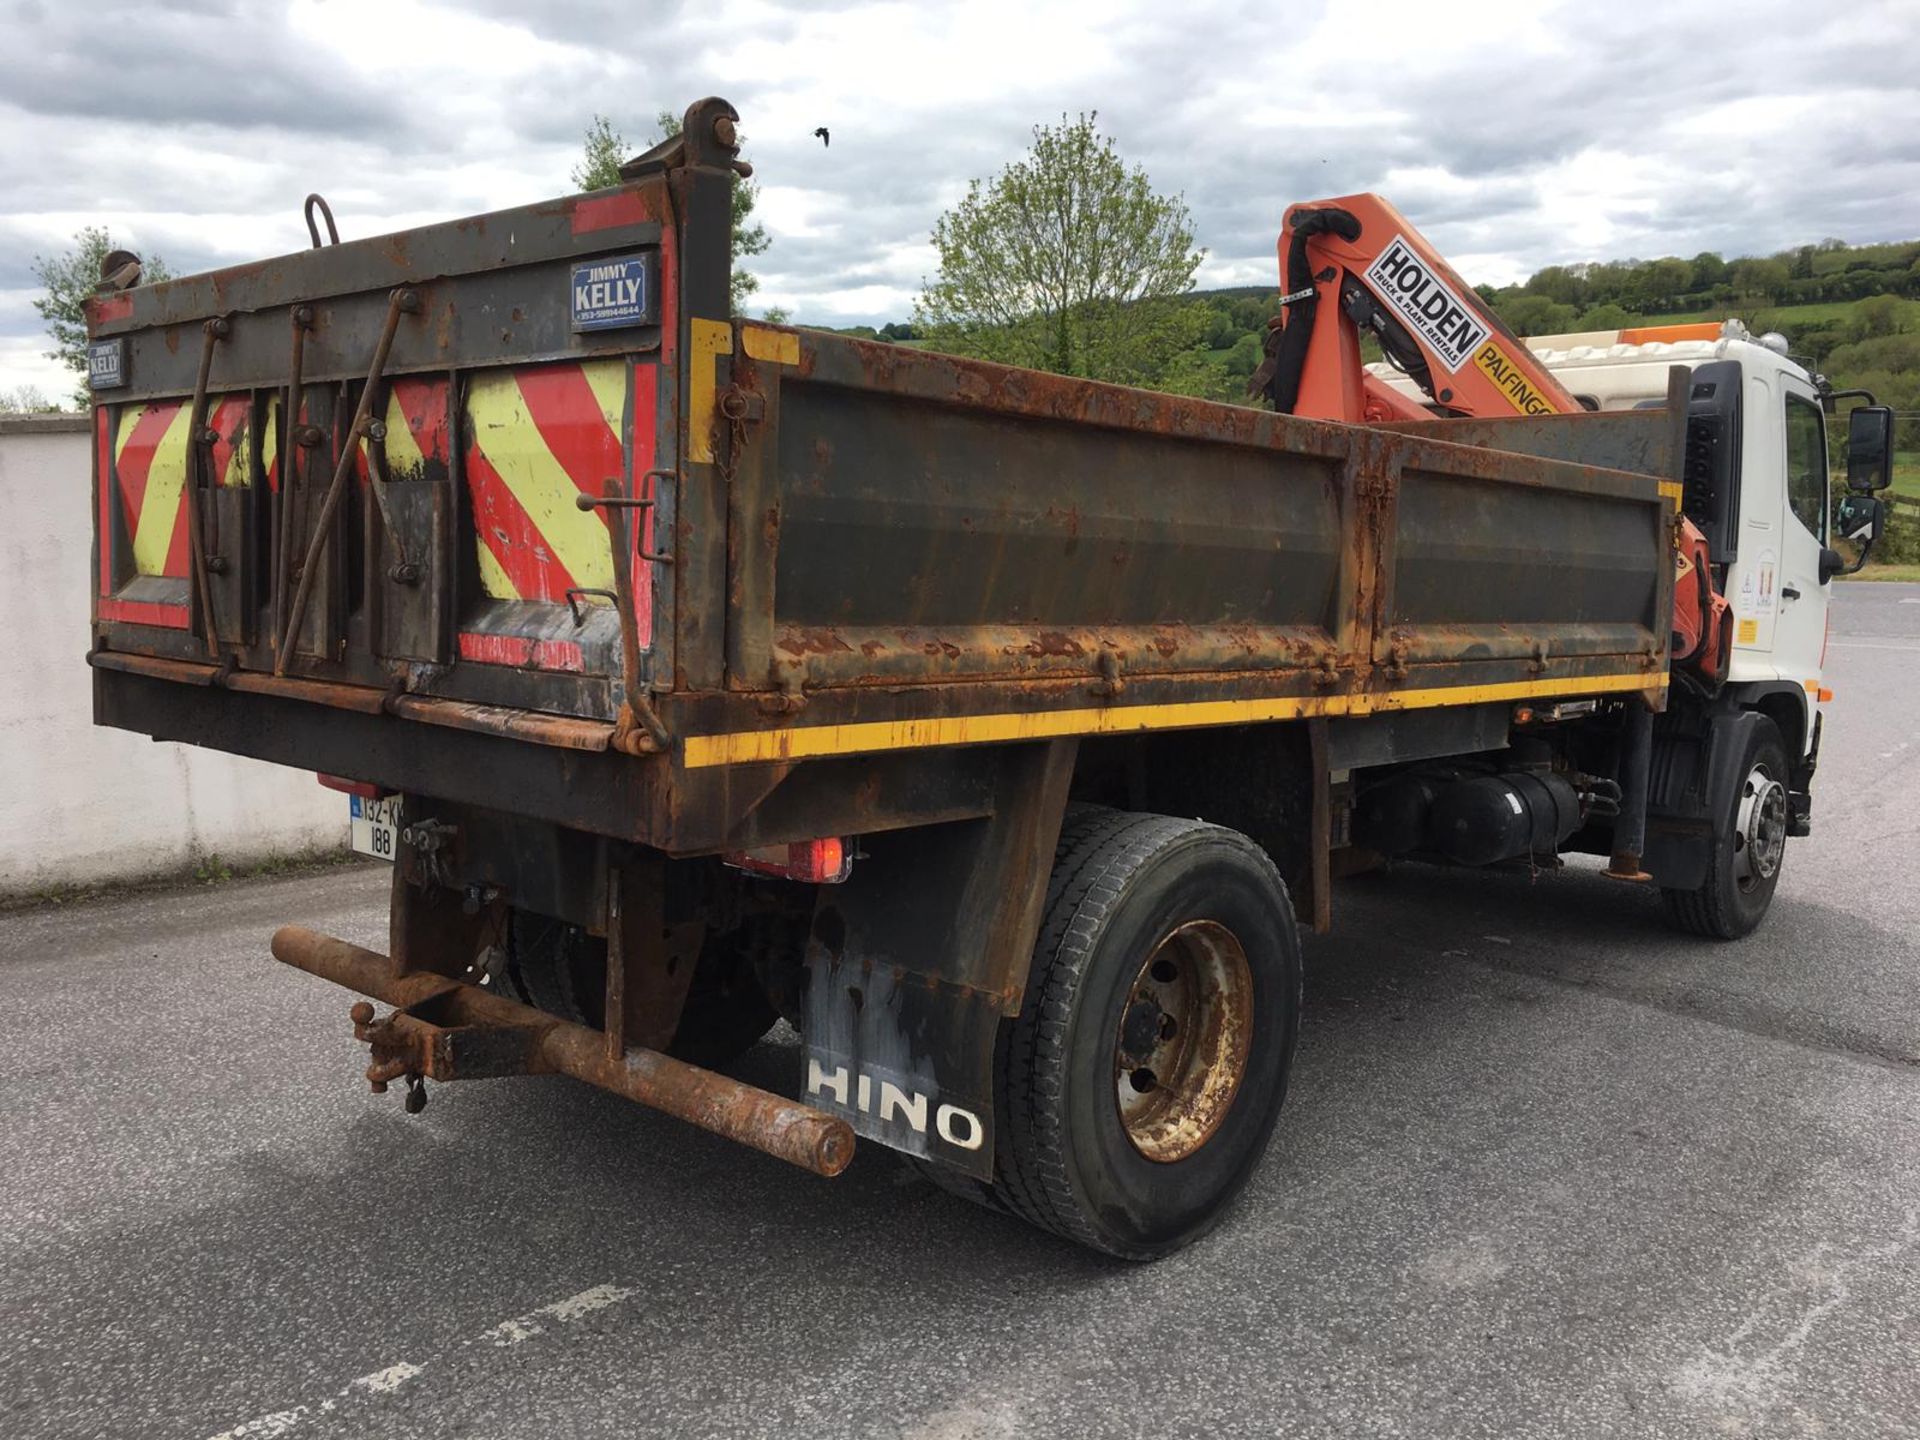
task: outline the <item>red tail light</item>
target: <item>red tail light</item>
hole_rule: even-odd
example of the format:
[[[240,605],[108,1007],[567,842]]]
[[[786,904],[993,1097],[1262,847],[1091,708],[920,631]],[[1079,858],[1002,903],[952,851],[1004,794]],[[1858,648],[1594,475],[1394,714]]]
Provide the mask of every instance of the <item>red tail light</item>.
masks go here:
[[[745,870],[815,884],[840,883],[849,877],[852,860],[851,852],[841,838],[831,837],[724,853],[723,863]]]
[[[321,786],[345,794],[365,799],[381,799],[395,793],[372,782],[358,781],[322,773],[316,773],[316,779]]]

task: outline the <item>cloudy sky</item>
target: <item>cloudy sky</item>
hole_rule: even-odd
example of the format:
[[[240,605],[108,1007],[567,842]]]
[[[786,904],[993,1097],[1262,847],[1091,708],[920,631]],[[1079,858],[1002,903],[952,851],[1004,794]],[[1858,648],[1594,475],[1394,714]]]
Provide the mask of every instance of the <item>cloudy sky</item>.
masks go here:
[[[65,395],[71,380],[43,357],[30,263],[91,222],[181,273],[304,247],[301,197],[323,191],[349,238],[562,194],[592,113],[607,112],[640,149],[659,110],[718,93],[740,108],[773,249],[759,259],[760,302],[820,325],[904,320],[930,262],[928,229],[965,186],[1019,154],[1033,124],[1089,109],[1163,190],[1183,191],[1207,253],[1202,286],[1274,282],[1277,221],[1288,203],[1367,189],[1388,195],[1472,281],[1510,282],[1549,262],[1670,254],[1764,252],[1830,235],[1861,241],[1920,237],[1920,0],[1851,0],[1846,4],[1657,0],[1210,3],[1206,0],[864,4],[635,0],[137,0],[0,0],[0,391],[26,382]]]

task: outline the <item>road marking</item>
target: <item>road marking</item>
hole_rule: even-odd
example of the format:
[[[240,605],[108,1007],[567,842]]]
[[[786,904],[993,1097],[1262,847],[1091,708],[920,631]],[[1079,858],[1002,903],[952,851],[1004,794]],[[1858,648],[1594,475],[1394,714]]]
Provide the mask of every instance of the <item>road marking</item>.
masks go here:
[[[1791,1357],[1805,1345],[1817,1323],[1852,1300],[1850,1284],[1856,1274],[1882,1267],[1920,1242],[1920,1212],[1909,1210],[1898,1233],[1885,1243],[1857,1248],[1852,1253],[1823,1241],[1799,1263],[1789,1267],[1786,1282],[1769,1290],[1719,1346],[1709,1346],[1682,1367],[1676,1377],[1680,1391],[1751,1426],[1783,1400],[1791,1375]]]
[[[560,1323],[566,1323],[610,1306],[630,1296],[633,1292],[630,1288],[602,1285],[502,1322],[485,1332],[480,1338],[500,1347],[516,1344],[544,1333],[546,1327],[539,1322],[544,1318]]]
[[[336,1393],[311,1405],[303,1404],[262,1415],[213,1436],[210,1440],[277,1440],[309,1421],[370,1397],[393,1394],[418,1377],[446,1351],[419,1363],[402,1360],[354,1379]],[[455,1342],[449,1349],[485,1343],[497,1346],[517,1344],[547,1333],[549,1325],[564,1325],[617,1304],[636,1293],[632,1288],[602,1284],[501,1322],[474,1336]]]
[[[1830,646],[1838,648],[1857,648],[1914,653],[1920,653],[1920,645],[1892,643],[1882,643],[1866,640],[1836,640],[1828,641]]]
[[[396,1391],[409,1380],[424,1372],[422,1367],[403,1361],[361,1377],[351,1382],[349,1388],[363,1390],[375,1394],[389,1394]]]

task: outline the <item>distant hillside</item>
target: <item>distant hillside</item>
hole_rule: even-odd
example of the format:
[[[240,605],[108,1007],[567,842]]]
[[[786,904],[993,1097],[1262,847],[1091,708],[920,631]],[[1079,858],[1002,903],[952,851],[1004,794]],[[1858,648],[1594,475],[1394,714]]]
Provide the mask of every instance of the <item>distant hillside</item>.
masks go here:
[[[1902,422],[1900,447],[1920,451],[1920,241],[1857,246],[1831,239],[1770,255],[1724,259],[1717,254],[1548,266],[1519,285],[1474,287],[1515,333],[1525,336],[1694,320],[1741,318],[1753,331],[1779,330],[1787,335],[1795,353],[1825,371],[1837,386],[1867,388],[1899,410],[1915,414]],[[1268,319],[1278,310],[1278,285],[1193,291],[1199,343],[1170,365],[1164,389],[1237,401],[1259,360]],[[912,344],[920,338],[909,322],[849,328],[839,332]]]

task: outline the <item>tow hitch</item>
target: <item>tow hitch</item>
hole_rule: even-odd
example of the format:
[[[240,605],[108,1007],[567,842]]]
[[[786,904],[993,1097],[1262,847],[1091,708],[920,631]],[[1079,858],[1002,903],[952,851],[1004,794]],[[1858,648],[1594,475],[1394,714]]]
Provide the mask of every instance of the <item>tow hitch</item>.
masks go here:
[[[383,1019],[364,999],[350,1010],[355,1034],[372,1052],[366,1077],[377,1094],[397,1079],[407,1081],[406,1110],[416,1114],[425,1104],[424,1080],[449,1081],[550,1073],[566,1074],[829,1178],[839,1174],[851,1160],[855,1135],[845,1120],[644,1047],[614,1049],[605,1033],[565,1021],[462,980],[431,973],[403,973],[388,956],[297,926],[286,926],[274,934],[270,947],[275,959],[394,1007]]]

